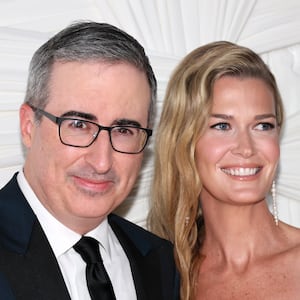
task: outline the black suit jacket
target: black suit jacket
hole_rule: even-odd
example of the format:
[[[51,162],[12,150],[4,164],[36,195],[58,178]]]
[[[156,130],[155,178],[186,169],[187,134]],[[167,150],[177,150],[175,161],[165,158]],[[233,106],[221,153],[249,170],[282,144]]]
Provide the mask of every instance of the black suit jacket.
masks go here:
[[[36,217],[17,184],[16,173],[11,180],[0,192],[0,300],[7,300],[19,299],[28,300],[71,300],[56,259],[48,241]],[[171,243],[163,240],[132,223],[111,213],[108,218],[109,223],[119,240],[130,262],[138,300],[166,300],[179,299],[179,279],[174,262]]]

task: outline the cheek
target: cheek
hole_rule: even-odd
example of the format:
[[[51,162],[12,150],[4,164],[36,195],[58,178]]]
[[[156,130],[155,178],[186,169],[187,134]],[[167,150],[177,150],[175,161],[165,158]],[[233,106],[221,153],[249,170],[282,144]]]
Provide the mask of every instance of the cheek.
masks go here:
[[[32,142],[29,152],[31,163],[36,166],[38,172],[46,177],[50,178],[55,177],[58,179],[59,175],[59,170],[63,170],[75,160],[77,156],[76,153],[77,149],[63,145],[60,141],[57,136],[57,132],[51,133],[44,133],[40,132],[42,133],[37,134]]]
[[[280,148],[278,144],[275,144],[275,146],[271,152],[273,155],[273,159],[276,161],[278,161],[280,156]]]
[[[195,159],[199,170],[200,167],[207,167],[211,165],[215,166],[224,156],[228,151],[230,147],[225,143],[215,138],[203,138],[198,141],[196,146]]]
[[[267,161],[277,163],[279,159],[280,155],[280,150],[279,141],[277,137],[272,138],[274,139],[264,139],[260,141],[259,148],[261,153],[263,153]]]
[[[131,188],[134,184],[139,174],[142,162],[142,154],[136,155],[125,154],[125,156],[123,155],[116,155],[119,157],[115,157],[114,161],[113,166],[114,171],[117,173],[121,181],[124,188],[127,187],[125,188],[131,189]]]

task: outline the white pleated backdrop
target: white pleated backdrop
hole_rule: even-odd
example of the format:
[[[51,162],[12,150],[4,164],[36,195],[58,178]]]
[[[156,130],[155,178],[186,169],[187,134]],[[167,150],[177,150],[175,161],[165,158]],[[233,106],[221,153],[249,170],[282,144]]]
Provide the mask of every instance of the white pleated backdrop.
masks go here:
[[[300,227],[300,95],[300,0],[125,0],[53,0],[49,1],[31,0],[0,0],[0,186],[4,185],[16,170],[20,169],[24,160],[19,136],[18,109],[23,100],[29,61],[34,51],[52,35],[73,21],[86,19],[114,24],[122,28],[137,38],[144,46],[150,58],[158,80],[158,117],[161,110],[164,94],[168,78],[174,67],[184,55],[193,49],[208,42],[218,40],[229,40],[249,47],[258,52],[269,65],[276,76],[284,101],[287,119],[282,139],[281,160],[277,186],[278,193],[279,217],[288,223]],[[149,205],[150,182],[153,174],[153,143],[150,143],[140,177],[134,191],[117,212],[144,227]]]

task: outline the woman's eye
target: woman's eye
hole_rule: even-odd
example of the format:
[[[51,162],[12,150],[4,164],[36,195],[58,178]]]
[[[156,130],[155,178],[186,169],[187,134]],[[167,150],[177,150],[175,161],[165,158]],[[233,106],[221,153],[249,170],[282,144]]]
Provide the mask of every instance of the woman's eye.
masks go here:
[[[221,122],[223,123],[218,123],[211,126],[209,127],[213,129],[221,130],[225,131],[230,129],[230,125],[227,123],[225,123]]]
[[[264,123],[260,123],[255,126],[255,129],[263,131],[271,130],[275,128],[275,125],[271,123],[266,122]]]

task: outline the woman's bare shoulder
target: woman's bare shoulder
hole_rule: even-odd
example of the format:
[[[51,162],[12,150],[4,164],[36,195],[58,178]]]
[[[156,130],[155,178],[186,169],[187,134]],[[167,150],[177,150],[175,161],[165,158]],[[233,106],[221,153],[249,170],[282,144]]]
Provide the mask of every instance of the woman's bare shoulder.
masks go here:
[[[286,247],[285,252],[290,255],[295,255],[299,261],[300,263],[300,228],[298,228],[282,222],[280,222],[279,226],[280,230],[285,238],[286,243]]]

